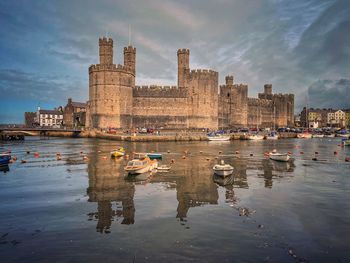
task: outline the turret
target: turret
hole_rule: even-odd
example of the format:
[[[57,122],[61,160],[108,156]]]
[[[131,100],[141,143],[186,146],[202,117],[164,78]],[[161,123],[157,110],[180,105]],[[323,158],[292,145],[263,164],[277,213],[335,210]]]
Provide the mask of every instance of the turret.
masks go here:
[[[100,64],[103,65],[112,65],[113,63],[113,39],[104,37],[99,39],[99,48]]]
[[[264,87],[264,94],[268,95],[272,95],[272,84],[265,84]]]
[[[189,57],[190,53],[189,49],[180,49],[177,51],[178,61],[178,87],[183,87],[187,86],[186,84],[186,80],[190,70],[189,65]]]
[[[124,47],[124,67],[125,67],[127,71],[132,72],[135,76],[136,71],[135,67],[136,63],[136,48],[135,48],[131,46],[127,46],[129,47]]]
[[[229,86],[233,85],[233,80],[234,80],[233,76],[227,76],[225,77],[226,85],[231,85]]]

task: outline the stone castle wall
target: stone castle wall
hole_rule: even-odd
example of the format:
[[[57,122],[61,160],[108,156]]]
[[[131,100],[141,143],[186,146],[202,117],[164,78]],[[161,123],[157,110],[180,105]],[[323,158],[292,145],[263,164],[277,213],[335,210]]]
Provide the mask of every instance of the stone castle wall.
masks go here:
[[[86,116],[86,127],[91,128],[110,128],[108,127],[127,129],[142,127],[176,129],[199,129],[208,128],[214,130],[220,128],[243,127],[253,127],[257,125],[261,127],[271,127],[275,119],[277,126],[293,125],[294,113],[294,96],[290,94],[272,94],[272,84],[265,84],[264,93],[260,93],[258,98],[248,98],[248,86],[243,84],[233,84],[233,76],[226,76],[226,84],[219,87],[218,82],[219,76],[218,72],[211,70],[191,70],[189,63],[190,50],[186,49],[179,49],[177,53],[178,61],[178,86],[135,86],[136,62],[136,48],[129,46],[124,48],[124,65],[113,64],[113,39],[101,38],[99,44],[100,63],[89,67],[89,98]],[[274,108],[276,118],[273,118]]]

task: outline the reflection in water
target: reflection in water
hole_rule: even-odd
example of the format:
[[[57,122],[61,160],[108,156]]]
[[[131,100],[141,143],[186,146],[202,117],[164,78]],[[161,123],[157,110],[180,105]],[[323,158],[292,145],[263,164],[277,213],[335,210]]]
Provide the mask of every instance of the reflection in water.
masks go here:
[[[0,172],[1,172],[5,173],[9,171],[9,165],[0,165]]]
[[[283,177],[282,176],[284,172],[291,173],[294,171],[294,167],[295,167],[293,162],[280,162],[267,159],[262,159],[262,164],[263,174],[258,175],[264,177],[265,181],[265,187],[268,188],[272,188],[273,182],[273,178],[279,177]]]
[[[95,154],[92,154],[89,159],[88,169],[89,179],[89,186],[87,190],[90,202],[97,202],[98,206],[97,213],[89,213],[90,218],[94,217],[98,222],[96,227],[97,231],[108,233],[111,226],[111,223],[115,217],[123,217],[121,224],[134,224],[135,209],[133,200],[135,191],[134,185],[124,180],[124,176],[120,172],[120,170],[123,166],[123,159],[118,159],[114,160],[111,162],[102,158]],[[112,202],[116,202],[116,209],[113,209]]]
[[[103,233],[109,233],[113,221],[117,221],[122,218],[121,224],[135,224],[135,207],[134,203],[135,185],[140,185],[148,183],[156,184],[160,183],[169,190],[176,190],[176,196],[178,203],[175,214],[181,221],[188,217],[189,208],[210,204],[218,204],[219,195],[218,191],[218,187],[225,187],[225,202],[232,204],[238,209],[237,202],[238,198],[235,196],[234,188],[248,188],[247,170],[252,169],[265,179],[265,187],[271,188],[273,179],[284,172],[293,172],[294,168],[293,164],[289,163],[281,163],[268,160],[244,159],[229,157],[225,157],[225,162],[230,163],[235,167],[234,174],[224,178],[213,175],[212,170],[213,162],[203,161],[203,156],[194,155],[180,161],[178,160],[169,173],[148,173],[136,176],[126,176],[123,170],[126,160],[122,158],[110,160],[103,157],[101,152],[109,152],[108,146],[95,144],[88,162],[89,186],[87,190],[89,198],[89,202],[97,202],[97,212],[89,213],[89,220],[97,220],[97,231]],[[263,173],[259,174],[260,169]],[[166,163],[165,159],[162,163]]]

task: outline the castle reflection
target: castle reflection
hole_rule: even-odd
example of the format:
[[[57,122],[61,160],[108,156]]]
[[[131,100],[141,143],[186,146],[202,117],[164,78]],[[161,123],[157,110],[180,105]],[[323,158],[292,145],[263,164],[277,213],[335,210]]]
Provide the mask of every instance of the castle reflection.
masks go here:
[[[97,211],[88,214],[90,220],[97,220],[96,230],[101,233],[109,233],[113,221],[119,222],[126,225],[135,224],[135,209],[134,198],[136,189],[136,185],[140,185],[148,183],[155,184],[160,183],[168,190],[175,190],[178,203],[176,210],[174,206],[174,217],[184,220],[188,215],[190,208],[206,205],[214,205],[218,204],[219,196],[219,187],[225,188],[225,201],[234,204],[238,201],[234,192],[234,188],[248,188],[247,171],[249,164],[249,160],[239,159],[224,160],[233,164],[235,168],[234,175],[224,178],[213,176],[212,171],[213,162],[203,160],[203,156],[192,156],[183,160],[181,159],[175,159],[175,164],[169,173],[163,173],[159,172],[152,175],[148,174],[131,178],[125,178],[123,168],[127,161],[124,159],[105,159],[102,155],[106,156],[107,150],[102,148],[106,146],[96,146],[89,157],[88,165],[89,185],[87,189],[87,193],[89,197],[89,202],[97,202]],[[268,160],[259,160],[257,165],[258,175],[263,177],[265,181],[265,187],[272,188],[272,182],[276,176],[284,172],[293,171],[293,167],[289,164],[281,163],[275,163]],[[138,191],[143,188],[137,187]],[[162,162],[166,163],[167,159]]]

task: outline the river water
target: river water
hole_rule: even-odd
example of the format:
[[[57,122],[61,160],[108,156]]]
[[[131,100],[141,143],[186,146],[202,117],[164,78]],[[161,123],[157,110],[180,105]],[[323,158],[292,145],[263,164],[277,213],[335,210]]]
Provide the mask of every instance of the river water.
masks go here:
[[[350,147],[339,147],[340,139],[293,139],[273,141],[191,142],[133,143],[91,139],[69,139],[53,138],[43,140],[33,137],[23,142],[9,143],[0,142],[0,152],[10,150],[19,160],[0,171],[0,262],[94,262],[98,261],[111,262],[321,262],[350,262],[350,163],[345,162],[345,157],[350,155]],[[150,173],[134,177],[126,177],[122,169],[128,160],[110,158],[108,153],[118,145],[126,147],[128,153],[153,151],[163,153],[162,164],[169,164],[173,159],[172,170],[167,173]],[[223,180],[213,176],[212,168],[221,158],[235,167],[234,175]],[[281,152],[291,151],[294,160],[289,163],[280,163],[266,159],[264,153],[275,148]],[[56,160],[56,153],[61,153],[61,160]]]

